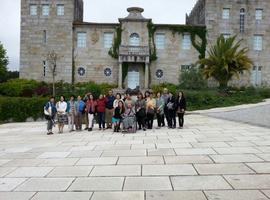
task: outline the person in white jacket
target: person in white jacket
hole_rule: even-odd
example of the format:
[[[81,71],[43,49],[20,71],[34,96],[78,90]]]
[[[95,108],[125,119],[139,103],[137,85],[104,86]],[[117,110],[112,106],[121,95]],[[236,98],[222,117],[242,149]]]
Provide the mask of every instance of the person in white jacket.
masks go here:
[[[63,133],[64,125],[67,124],[68,124],[68,119],[66,111],[67,111],[67,103],[65,102],[65,98],[66,97],[62,96],[61,95],[59,103],[58,101],[56,105],[57,112],[58,122],[59,133]]]

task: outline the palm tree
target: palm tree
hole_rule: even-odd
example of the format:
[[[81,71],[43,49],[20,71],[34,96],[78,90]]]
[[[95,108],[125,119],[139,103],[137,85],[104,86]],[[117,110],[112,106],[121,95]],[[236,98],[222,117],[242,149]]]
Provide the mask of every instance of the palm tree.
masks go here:
[[[234,77],[240,78],[239,74],[245,71],[249,71],[252,68],[253,64],[252,60],[247,56],[248,48],[241,48],[241,44],[242,40],[235,42],[236,36],[225,39],[222,34],[217,40],[216,44],[210,47],[210,49],[208,52],[208,58],[201,59],[199,62],[200,64],[205,66],[203,70],[203,75],[204,73],[205,78],[209,79],[211,77],[218,81],[220,88],[227,88],[229,81]]]

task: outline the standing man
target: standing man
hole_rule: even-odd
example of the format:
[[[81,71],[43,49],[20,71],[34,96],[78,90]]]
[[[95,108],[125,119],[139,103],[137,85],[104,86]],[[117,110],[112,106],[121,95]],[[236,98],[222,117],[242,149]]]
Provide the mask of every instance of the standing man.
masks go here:
[[[54,125],[54,119],[57,112],[55,104],[55,97],[51,97],[49,101],[47,103],[44,108],[44,112],[46,120],[48,121],[47,126],[47,135],[51,135],[53,134],[52,130]]]
[[[113,92],[114,91],[110,90],[107,97],[106,108],[105,117],[106,119],[107,129],[111,129],[112,127],[112,119],[114,111],[114,107],[113,105],[115,98],[113,94]]]
[[[82,129],[82,123],[83,113],[85,109],[85,104],[83,100],[81,100],[81,96],[79,96],[78,95],[77,100],[75,103],[75,108],[76,112],[75,110],[76,115],[75,120],[76,129],[77,131],[81,131]]]
[[[167,123],[168,127],[169,125],[169,116],[168,109],[167,105],[169,97],[168,89],[166,88],[164,88],[163,93],[161,98],[163,99],[165,105],[164,108],[164,113]],[[163,120],[161,122],[162,127],[166,126],[165,125],[165,122],[163,117]]]
[[[68,115],[69,128],[69,132],[73,132],[74,131],[75,119],[76,112],[75,105],[75,97],[73,94],[70,98],[70,101],[68,101],[67,111]]]

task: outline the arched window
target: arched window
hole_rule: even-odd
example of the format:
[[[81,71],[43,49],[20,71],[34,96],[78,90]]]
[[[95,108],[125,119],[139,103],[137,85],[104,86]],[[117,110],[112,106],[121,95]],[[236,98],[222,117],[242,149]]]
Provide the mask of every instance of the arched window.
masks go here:
[[[240,10],[240,33],[244,33],[245,29],[245,10],[246,9],[242,8]]]
[[[139,46],[140,44],[140,38],[139,34],[135,33],[132,33],[130,36],[129,44],[132,46]]]

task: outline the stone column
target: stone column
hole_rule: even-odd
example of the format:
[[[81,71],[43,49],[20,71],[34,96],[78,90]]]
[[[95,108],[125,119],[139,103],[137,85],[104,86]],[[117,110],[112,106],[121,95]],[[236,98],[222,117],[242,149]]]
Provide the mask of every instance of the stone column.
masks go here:
[[[149,63],[145,63],[145,89],[148,89],[149,87]]]
[[[118,79],[118,87],[119,89],[123,89],[122,82],[122,62],[119,62],[119,66]]]

